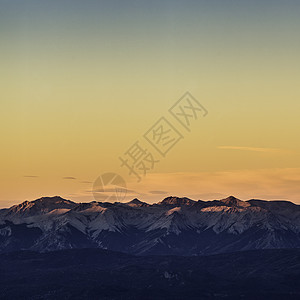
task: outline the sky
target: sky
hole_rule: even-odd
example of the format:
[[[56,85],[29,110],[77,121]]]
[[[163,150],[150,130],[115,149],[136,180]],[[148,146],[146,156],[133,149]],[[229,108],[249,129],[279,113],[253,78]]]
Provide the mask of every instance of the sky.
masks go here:
[[[300,82],[300,1],[259,0],[247,1],[240,0],[182,1],[177,0],[151,1],[37,0],[0,0],[0,105],[1,144],[0,151],[0,207],[7,207],[17,203],[42,197],[58,195],[71,200],[82,202],[105,199],[116,185],[105,184],[105,190],[99,189],[99,179],[106,173],[118,174],[126,183],[127,195],[119,201],[127,201],[136,197],[143,201],[157,202],[169,195],[206,200],[219,199],[232,195],[242,199],[290,200],[300,205],[300,142],[299,138]],[[162,117],[181,138],[164,156],[145,139],[146,132],[151,137],[153,127]],[[169,111],[188,92],[201,108],[195,120],[190,116],[191,126],[187,129]],[[136,142],[146,151],[143,162],[149,164],[149,157],[156,161],[147,169],[146,174],[135,165],[135,172],[142,172],[140,181],[123,162]]]

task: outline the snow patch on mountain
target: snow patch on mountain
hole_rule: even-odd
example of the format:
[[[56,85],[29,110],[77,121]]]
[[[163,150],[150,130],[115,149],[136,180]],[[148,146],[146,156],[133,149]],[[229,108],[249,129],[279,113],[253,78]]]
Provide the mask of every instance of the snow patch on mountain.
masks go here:
[[[58,249],[94,246],[111,249],[118,249],[124,247],[134,253],[142,253],[156,249],[166,249],[180,251],[181,247],[189,247],[188,251],[211,251],[219,247],[223,251],[233,251],[237,249],[244,249],[282,247],[286,246],[291,247],[300,247],[300,207],[290,202],[278,201],[271,202],[258,200],[243,201],[231,196],[225,199],[210,201],[195,201],[188,198],[169,197],[158,203],[151,205],[135,199],[127,203],[103,203],[94,201],[89,203],[77,203],[57,197],[45,197],[31,202],[27,201],[8,209],[0,210],[0,250],[19,239],[18,230],[29,230],[38,236],[31,248],[40,251],[48,251]],[[215,247],[213,243],[221,244]],[[186,243],[194,246],[185,246]]]

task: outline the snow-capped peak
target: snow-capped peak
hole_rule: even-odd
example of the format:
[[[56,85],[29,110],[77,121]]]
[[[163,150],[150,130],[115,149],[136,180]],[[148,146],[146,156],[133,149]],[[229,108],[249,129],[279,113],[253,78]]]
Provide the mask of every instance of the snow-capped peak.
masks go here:
[[[148,204],[137,199],[131,201],[127,203],[112,203],[104,202],[77,203],[58,197],[44,197],[31,202],[27,201],[7,209],[0,210],[0,250],[20,249],[32,249],[42,251],[46,251],[71,247],[99,247],[135,253],[145,253],[154,247],[166,254],[173,249],[177,253],[184,253],[189,250],[192,254],[210,253],[217,251],[234,251],[278,247],[300,247],[300,206],[289,202],[281,201],[272,201],[250,200],[246,202],[231,196],[225,199],[210,201],[195,201],[188,198],[169,197],[156,204]]]
[[[175,207],[175,208],[168,210],[166,213],[167,216],[172,215],[174,213],[179,213],[181,211],[181,207]]]

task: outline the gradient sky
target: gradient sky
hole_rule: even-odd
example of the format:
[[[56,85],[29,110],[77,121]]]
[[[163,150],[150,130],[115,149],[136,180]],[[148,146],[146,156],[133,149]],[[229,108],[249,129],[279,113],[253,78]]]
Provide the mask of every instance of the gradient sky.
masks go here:
[[[76,201],[93,201],[93,183],[98,176],[106,172],[115,172],[124,177],[131,192],[127,194],[128,199],[135,197],[145,201],[158,201],[167,195],[188,196],[194,199],[218,199],[232,194],[240,198],[287,199],[300,204],[300,144],[299,135],[300,87],[300,2],[271,0],[237,1],[181,1],[175,0],[155,1],[84,1],[0,0],[0,58],[1,62],[0,75],[1,106],[0,115],[1,144],[0,153],[0,207],[6,207],[16,203],[44,196],[58,195]],[[139,184],[120,164],[119,157],[151,127],[187,90],[208,110],[208,115],[195,123],[190,133],[183,131],[184,137]]]

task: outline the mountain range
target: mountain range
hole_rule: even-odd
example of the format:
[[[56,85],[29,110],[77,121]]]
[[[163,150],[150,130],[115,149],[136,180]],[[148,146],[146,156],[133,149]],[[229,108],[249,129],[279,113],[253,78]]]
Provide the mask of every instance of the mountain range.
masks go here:
[[[168,197],[160,202],[151,204],[135,199],[126,203],[114,202],[116,203],[102,202],[78,203],[57,196],[53,197],[45,197],[32,201],[27,201],[9,208],[0,210],[0,253],[22,250],[45,252],[67,249],[98,248],[123,252],[136,255],[182,255],[186,256],[207,255],[230,252],[265,249],[300,248],[300,206],[287,201],[267,201],[252,199],[244,202],[232,196],[221,200],[207,201],[195,201],[188,198]]]

